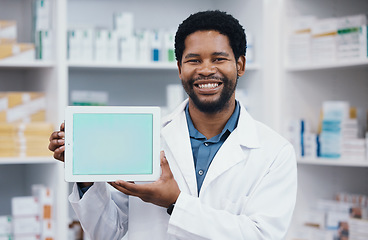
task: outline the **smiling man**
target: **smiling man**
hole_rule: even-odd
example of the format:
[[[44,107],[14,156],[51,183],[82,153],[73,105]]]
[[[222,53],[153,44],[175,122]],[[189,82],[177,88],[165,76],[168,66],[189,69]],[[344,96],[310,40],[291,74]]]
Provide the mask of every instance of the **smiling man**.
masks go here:
[[[279,240],[284,238],[290,222],[295,203],[296,193],[296,164],[294,151],[290,143],[265,125],[253,119],[235,98],[235,94],[238,78],[245,73],[246,36],[242,27],[236,19],[227,13],[219,11],[206,11],[191,15],[179,26],[175,39],[175,50],[179,75],[183,86],[189,97],[171,114],[163,120],[161,133],[162,141],[161,163],[162,175],[155,183],[141,184],[119,181],[110,184],[116,191],[106,183],[76,183],[69,199],[86,233],[93,239],[121,239],[126,233],[129,225],[129,239],[138,240],[184,239],[193,240],[200,239],[241,240],[272,239]],[[64,124],[60,130],[51,134],[49,147],[54,153],[54,158],[64,161]]]

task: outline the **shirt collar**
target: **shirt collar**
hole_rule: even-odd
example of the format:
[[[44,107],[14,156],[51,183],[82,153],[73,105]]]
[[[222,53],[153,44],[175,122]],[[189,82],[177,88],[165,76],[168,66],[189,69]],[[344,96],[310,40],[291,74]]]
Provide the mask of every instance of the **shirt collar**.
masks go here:
[[[210,139],[210,142],[218,142],[225,133],[227,132],[231,133],[237,126],[238,121],[240,113],[240,105],[237,100],[236,103],[235,109],[233,113],[227,122],[221,133],[215,136]],[[185,112],[188,125],[189,134],[191,138],[200,139],[206,140],[206,137],[197,130],[194,126],[189,113],[189,110],[188,103],[185,108]]]

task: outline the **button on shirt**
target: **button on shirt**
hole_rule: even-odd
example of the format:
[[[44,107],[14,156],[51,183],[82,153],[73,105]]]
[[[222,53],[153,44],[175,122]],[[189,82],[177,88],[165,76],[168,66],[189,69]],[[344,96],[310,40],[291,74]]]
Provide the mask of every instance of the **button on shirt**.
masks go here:
[[[198,194],[199,194],[202,185],[207,172],[212,161],[214,157],[231,132],[235,129],[237,125],[240,112],[240,106],[238,102],[236,102],[235,110],[223,129],[221,133],[215,136],[210,139],[208,139],[195,128],[189,114],[188,105],[186,106],[185,110],[188,127],[190,138],[193,156],[196,174]]]

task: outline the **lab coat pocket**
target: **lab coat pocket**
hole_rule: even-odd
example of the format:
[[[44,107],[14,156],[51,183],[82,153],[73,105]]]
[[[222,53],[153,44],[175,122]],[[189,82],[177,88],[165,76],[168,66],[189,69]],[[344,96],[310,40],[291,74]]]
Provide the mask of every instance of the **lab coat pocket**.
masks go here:
[[[247,196],[243,196],[236,199],[223,199],[223,209],[233,214],[239,215],[243,213],[245,210],[246,205],[249,197]]]

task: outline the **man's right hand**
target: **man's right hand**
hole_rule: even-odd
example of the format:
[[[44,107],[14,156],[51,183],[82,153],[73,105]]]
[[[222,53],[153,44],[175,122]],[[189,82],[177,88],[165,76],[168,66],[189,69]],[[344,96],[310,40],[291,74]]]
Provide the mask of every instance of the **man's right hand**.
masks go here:
[[[51,134],[49,141],[50,141],[49,146],[49,150],[53,151],[54,153],[54,158],[63,162],[64,162],[65,142],[65,138],[64,140],[65,135],[64,128],[65,130],[65,125],[63,122],[60,127],[60,131],[56,131]]]

